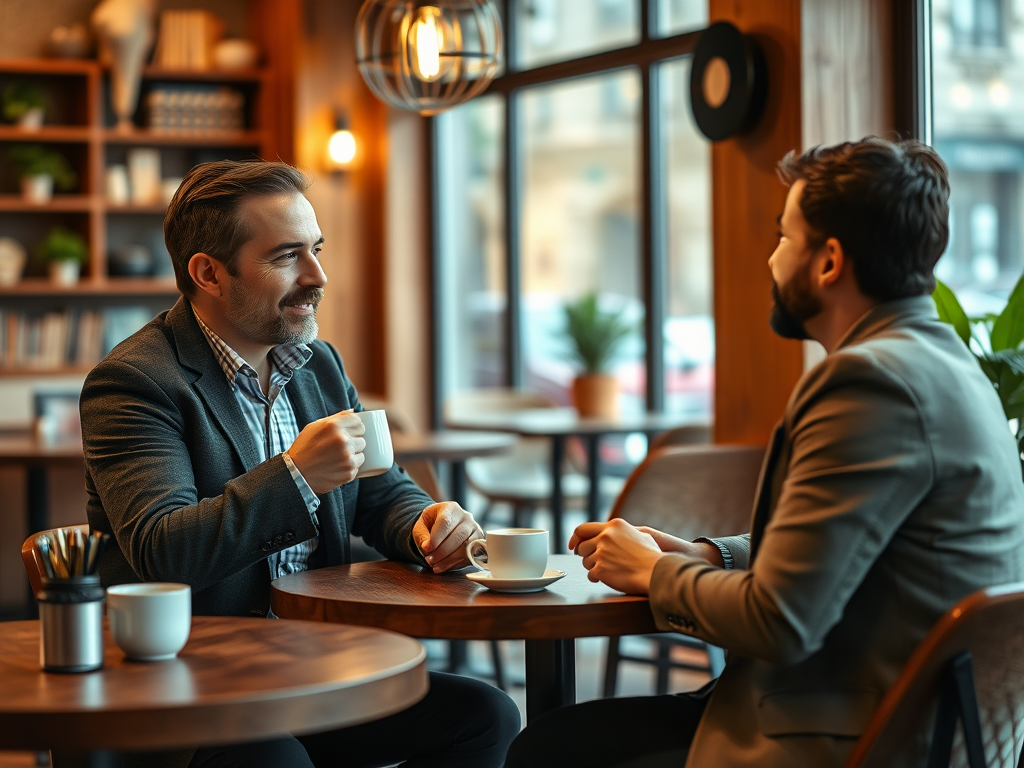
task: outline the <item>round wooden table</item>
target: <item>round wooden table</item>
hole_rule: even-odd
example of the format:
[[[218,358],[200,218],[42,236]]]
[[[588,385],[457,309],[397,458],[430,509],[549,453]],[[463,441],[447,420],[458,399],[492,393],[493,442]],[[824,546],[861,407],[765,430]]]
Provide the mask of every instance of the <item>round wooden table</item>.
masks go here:
[[[521,639],[526,641],[526,684],[528,721],[554,708],[575,702],[575,637],[642,634],[658,632],[646,597],[628,596],[590,581],[579,557],[570,554],[549,556],[548,567],[566,572],[566,577],[539,592],[524,594],[495,593],[465,578],[466,571],[436,575],[417,566],[389,561],[368,562],[318,569],[282,577],[272,582],[272,608],[280,617],[383,628],[422,638],[467,639]]]
[[[104,750],[146,750],[226,744],[320,731],[374,720],[405,709],[426,696],[428,684],[424,646],[407,636],[365,628],[276,620],[223,617],[194,617],[189,641],[175,660],[151,663],[127,661],[106,630],[104,666],[95,672],[76,674],[42,672],[39,661],[39,622],[31,621],[0,623],[0,749],[54,750],[55,757],[69,764],[103,763],[102,755],[85,759],[82,753]]]
[[[680,426],[703,425],[707,423],[676,415],[660,413],[645,413],[621,416],[615,419],[584,418],[573,408],[558,407],[505,411],[446,419],[446,426],[458,430],[486,430],[520,435],[526,437],[543,437],[551,440],[551,479],[552,485],[551,506],[553,543],[560,547],[568,540],[563,529],[564,497],[562,486],[562,473],[565,460],[565,447],[568,437],[579,437],[586,443],[589,486],[587,507],[589,520],[597,520],[600,513],[600,440],[604,435],[643,433],[648,437]]]

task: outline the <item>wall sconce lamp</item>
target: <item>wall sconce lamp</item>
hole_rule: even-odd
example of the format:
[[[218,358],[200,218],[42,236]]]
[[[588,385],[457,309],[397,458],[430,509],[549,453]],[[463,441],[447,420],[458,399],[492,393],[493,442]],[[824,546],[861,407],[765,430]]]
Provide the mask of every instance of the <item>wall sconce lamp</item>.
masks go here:
[[[327,146],[327,166],[329,170],[340,172],[352,170],[356,166],[359,148],[355,136],[349,127],[347,119],[340,115],[335,120],[335,130],[330,136]]]

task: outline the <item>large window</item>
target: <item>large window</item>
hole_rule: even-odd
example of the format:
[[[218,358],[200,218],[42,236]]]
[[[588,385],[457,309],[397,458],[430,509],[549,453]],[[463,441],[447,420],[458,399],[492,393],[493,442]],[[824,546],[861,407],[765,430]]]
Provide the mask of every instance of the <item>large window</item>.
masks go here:
[[[709,146],[693,126],[688,95],[689,55],[707,21],[705,0],[508,0],[506,4],[506,61],[504,71],[484,96],[433,119],[434,165],[435,414],[446,395],[469,388],[520,385],[567,404],[573,375],[563,331],[565,303],[595,291],[600,307],[621,312],[635,327],[611,368],[620,381],[622,412],[664,411],[711,418],[713,370]]]
[[[951,236],[949,246],[936,268],[937,277],[954,287],[970,315],[1001,311],[1010,290],[1024,269],[1024,201],[1021,184],[1024,177],[1024,46],[1024,0],[933,0],[931,12],[934,110],[933,143],[949,167],[951,187],[950,214]]]

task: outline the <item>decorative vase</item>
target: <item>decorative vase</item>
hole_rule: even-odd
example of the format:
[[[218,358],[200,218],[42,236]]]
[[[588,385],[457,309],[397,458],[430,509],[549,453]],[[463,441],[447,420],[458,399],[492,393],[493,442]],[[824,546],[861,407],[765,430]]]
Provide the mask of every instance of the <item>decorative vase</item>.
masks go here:
[[[38,204],[46,204],[51,200],[53,193],[54,181],[52,176],[43,174],[44,175],[29,175],[21,178],[21,186],[23,199],[29,203]]]
[[[14,239],[7,237],[0,237],[0,285],[5,287],[15,285],[20,279],[28,256],[23,246]]]
[[[18,120],[17,126],[25,131],[38,131],[42,128],[44,117],[44,111],[43,107],[32,107],[25,112]]]
[[[134,128],[132,119],[137,103],[143,65],[148,56],[154,38],[153,29],[155,13],[155,0],[102,0],[93,11],[91,21],[99,46],[100,62],[110,67],[111,77],[110,100],[117,119],[116,129],[122,132],[131,132]]]
[[[615,419],[618,414],[618,395],[619,385],[618,381],[614,376],[606,374],[585,374],[577,377],[573,382],[572,392],[574,405],[581,417],[594,418]]]
[[[49,272],[51,280],[58,285],[65,286],[73,286],[78,282],[81,266],[80,262],[74,261],[56,261],[49,264]]]

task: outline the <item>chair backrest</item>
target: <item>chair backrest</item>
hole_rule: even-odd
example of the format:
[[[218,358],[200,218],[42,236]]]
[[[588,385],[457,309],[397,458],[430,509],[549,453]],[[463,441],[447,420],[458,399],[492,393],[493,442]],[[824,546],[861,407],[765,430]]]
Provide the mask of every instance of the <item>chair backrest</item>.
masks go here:
[[[756,487],[765,450],[763,446],[740,446],[709,445],[697,447],[666,447],[653,450],[633,472],[616,501],[609,518],[620,517],[635,525],[646,525],[684,539],[691,539],[697,536],[720,536],[740,534],[748,531]]]
[[[50,533],[57,529],[48,529],[30,535],[23,543],[21,549],[21,556],[29,578],[33,593],[38,593],[41,589],[41,580],[45,574],[44,566],[36,558],[34,543],[38,536]],[[89,524],[73,526],[62,526],[66,529],[71,528],[80,529],[85,536],[89,535]]]
[[[670,446],[693,445],[705,445],[712,442],[712,426],[708,424],[693,424],[668,430],[656,436],[651,442],[650,450]]]
[[[916,649],[883,700],[847,762],[846,768],[859,768],[899,766],[924,766],[930,750],[939,696],[953,661],[966,652],[970,654],[986,767],[991,768],[1015,768],[1024,734],[1024,582],[981,590],[963,599],[942,617]],[[967,766],[962,729],[958,728],[950,766]]]

